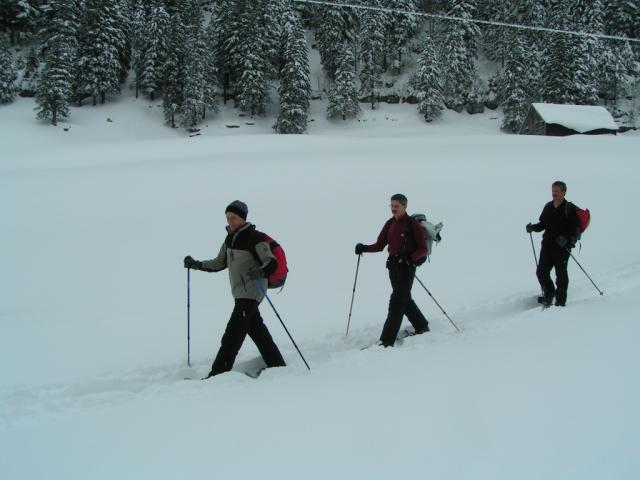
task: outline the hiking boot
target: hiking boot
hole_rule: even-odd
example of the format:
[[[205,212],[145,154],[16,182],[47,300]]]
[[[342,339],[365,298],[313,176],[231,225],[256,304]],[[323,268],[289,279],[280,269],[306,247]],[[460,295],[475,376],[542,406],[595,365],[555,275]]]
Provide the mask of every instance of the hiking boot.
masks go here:
[[[554,298],[556,293],[555,290],[550,290],[544,289],[543,291],[543,295],[539,297],[538,298],[538,303],[542,304],[546,306],[551,306],[553,303]]]
[[[549,298],[545,296],[539,296],[537,299],[538,303],[547,306],[551,306],[553,302],[553,297]]]
[[[566,294],[557,294],[556,297],[555,306],[559,306],[563,307],[566,306]]]
[[[417,335],[425,333],[430,332],[429,326],[427,324],[426,328],[422,329],[419,329],[414,331],[413,335]]]

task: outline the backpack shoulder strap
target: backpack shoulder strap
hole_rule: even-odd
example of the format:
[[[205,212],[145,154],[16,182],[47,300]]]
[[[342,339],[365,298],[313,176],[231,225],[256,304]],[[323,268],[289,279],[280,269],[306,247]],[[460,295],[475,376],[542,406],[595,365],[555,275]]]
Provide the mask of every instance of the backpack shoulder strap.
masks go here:
[[[254,229],[252,233],[251,245],[250,252],[256,261],[260,263],[261,261],[256,249],[257,244],[263,242],[267,244],[271,248],[271,240],[269,236],[263,232],[256,229]]]
[[[417,243],[417,241],[414,235],[413,231],[413,227],[414,223],[418,221],[414,216],[408,214],[409,218],[409,223],[408,221],[404,240],[403,249],[403,253],[404,251],[405,253],[408,240],[408,235],[410,234],[413,238],[415,243]]]
[[[410,231],[412,228],[414,223],[418,221],[413,215],[409,215],[408,213],[409,221],[407,224],[407,231]]]
[[[577,213],[578,208],[576,205],[569,201],[567,201],[565,207],[565,213],[567,217],[572,213]]]
[[[388,239],[388,235],[389,229],[393,220],[393,217],[392,217],[386,221],[383,227],[383,230],[386,238],[387,237]]]

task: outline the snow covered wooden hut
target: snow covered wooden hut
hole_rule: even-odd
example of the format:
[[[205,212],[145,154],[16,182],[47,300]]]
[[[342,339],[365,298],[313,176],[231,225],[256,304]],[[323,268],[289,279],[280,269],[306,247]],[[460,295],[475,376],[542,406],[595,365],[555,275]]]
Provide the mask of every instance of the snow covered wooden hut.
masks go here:
[[[618,131],[618,127],[607,109],[600,106],[593,106],[562,104],[532,103],[519,132],[521,134],[556,136],[564,136],[576,134],[614,134]]]

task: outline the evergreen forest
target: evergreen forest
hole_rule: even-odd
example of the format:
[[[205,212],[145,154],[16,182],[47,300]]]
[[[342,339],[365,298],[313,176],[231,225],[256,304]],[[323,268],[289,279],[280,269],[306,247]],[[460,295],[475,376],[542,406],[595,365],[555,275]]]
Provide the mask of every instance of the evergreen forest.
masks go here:
[[[327,2],[284,0],[0,0],[0,103],[11,103],[18,96],[36,98],[35,116],[54,124],[72,114],[72,108],[103,104],[121,93],[125,85],[135,91],[135,97],[161,102],[167,127],[194,129],[208,117],[216,115],[221,103],[232,105],[249,116],[268,116],[267,105],[276,105],[273,128],[276,133],[305,133],[310,101],[325,100],[327,116],[348,122],[366,108],[375,109],[380,102],[413,104],[427,123],[436,120],[445,109],[473,112],[501,108],[503,130],[517,133],[531,102],[606,106],[622,124],[635,125],[640,84],[640,0],[334,0]],[[312,78],[310,56],[315,50],[323,74]]]

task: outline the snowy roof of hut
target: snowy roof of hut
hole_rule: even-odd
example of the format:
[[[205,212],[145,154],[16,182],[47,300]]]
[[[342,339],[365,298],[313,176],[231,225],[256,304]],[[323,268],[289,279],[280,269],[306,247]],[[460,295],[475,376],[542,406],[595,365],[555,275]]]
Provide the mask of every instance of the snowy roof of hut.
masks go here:
[[[601,106],[594,106],[563,104],[533,103],[532,105],[539,114],[546,124],[557,124],[573,130],[579,133],[583,133],[600,129],[605,129],[617,131],[618,127],[610,113],[607,109]]]

